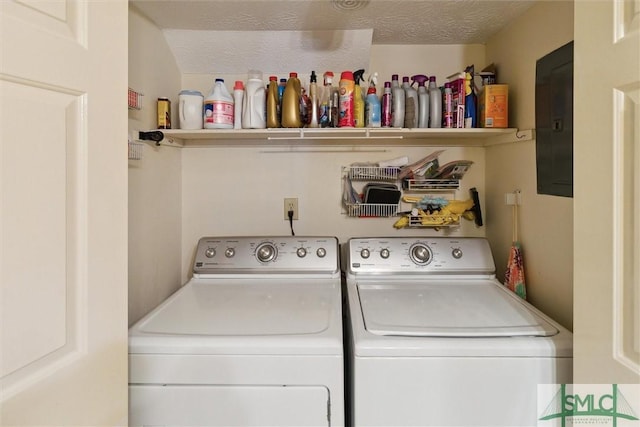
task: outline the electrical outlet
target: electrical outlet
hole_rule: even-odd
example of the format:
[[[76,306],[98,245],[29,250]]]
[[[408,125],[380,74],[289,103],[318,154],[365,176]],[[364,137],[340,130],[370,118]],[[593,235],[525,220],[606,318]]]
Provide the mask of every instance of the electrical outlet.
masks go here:
[[[293,217],[294,221],[299,219],[298,206],[298,198],[285,198],[284,201],[284,218],[285,220],[289,220],[289,211],[293,211]]]

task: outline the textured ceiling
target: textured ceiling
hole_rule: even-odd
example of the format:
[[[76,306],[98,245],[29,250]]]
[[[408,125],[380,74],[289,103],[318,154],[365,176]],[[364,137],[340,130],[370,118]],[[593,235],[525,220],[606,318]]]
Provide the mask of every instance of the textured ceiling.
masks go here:
[[[335,44],[327,34],[333,32],[352,42],[357,39],[358,44],[349,48],[365,48],[367,55],[371,44],[474,44],[486,42],[488,38],[530,7],[536,0],[307,0],[130,0],[131,4],[164,31],[167,38],[174,37],[172,49],[183,72],[202,72],[184,62],[185,53],[179,54],[176,48],[183,49],[187,46],[209,46],[212,38],[218,40],[218,45],[233,45],[239,58],[245,53],[254,52],[258,39],[285,38],[292,47],[289,53],[295,57],[297,46],[304,47],[310,38],[321,44]],[[350,30],[367,30],[370,38],[364,43],[361,32],[347,36]],[[227,57],[229,52],[209,52],[218,58]],[[238,31],[253,33],[238,39]],[[229,67],[245,70],[245,66],[229,64]],[[335,54],[338,50],[324,49],[328,53]],[[207,37],[206,32],[214,32]],[[297,38],[297,43],[290,42]]]

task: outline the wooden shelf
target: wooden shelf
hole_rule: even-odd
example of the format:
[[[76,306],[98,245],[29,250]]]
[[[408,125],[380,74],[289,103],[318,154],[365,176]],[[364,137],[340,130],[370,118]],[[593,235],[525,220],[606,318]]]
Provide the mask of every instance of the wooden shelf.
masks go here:
[[[524,140],[531,139],[532,130],[519,132],[515,129],[417,129],[395,128],[301,128],[291,129],[280,128],[276,129],[244,129],[240,130],[224,129],[189,130],[173,129],[161,130],[165,136],[162,143],[187,147],[224,146],[344,146],[358,145],[381,146],[387,145],[408,146],[479,146],[491,145],[496,141],[505,142],[523,140],[522,133],[527,134]]]

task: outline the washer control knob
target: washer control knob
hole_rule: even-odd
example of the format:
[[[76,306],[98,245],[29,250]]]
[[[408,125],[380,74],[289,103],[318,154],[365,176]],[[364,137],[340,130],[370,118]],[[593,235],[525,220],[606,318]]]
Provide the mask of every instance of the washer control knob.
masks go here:
[[[360,253],[361,257],[365,259],[369,258],[370,254],[370,253],[369,249],[365,249],[367,248],[363,249],[362,249]]]
[[[388,259],[390,255],[390,252],[388,248],[382,248],[380,252],[380,256],[384,259]]]
[[[307,250],[305,248],[301,247],[302,248],[298,248],[296,252],[298,257],[300,258],[304,258],[307,254]]]
[[[452,251],[452,256],[456,259],[460,259],[463,255],[463,253],[461,249],[459,248],[454,248]]]
[[[323,258],[326,256],[326,249],[321,247],[317,249],[316,253],[318,257]]]
[[[212,258],[216,255],[216,251],[215,248],[207,248],[205,252],[205,256],[208,258]]]
[[[276,258],[277,254],[277,248],[270,243],[264,243],[259,245],[256,251],[256,256],[259,261],[264,263],[272,261]]]
[[[235,249],[233,248],[227,248],[225,251],[225,256],[228,258],[232,258],[235,254]]]
[[[418,243],[413,245],[410,249],[410,257],[414,263],[421,265],[426,265],[431,261],[432,255],[430,248],[424,244]]]

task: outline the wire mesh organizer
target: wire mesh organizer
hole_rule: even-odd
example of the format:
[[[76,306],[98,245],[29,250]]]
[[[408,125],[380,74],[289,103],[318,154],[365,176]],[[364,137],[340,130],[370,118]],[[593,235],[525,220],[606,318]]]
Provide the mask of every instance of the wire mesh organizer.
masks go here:
[[[397,215],[399,207],[399,202],[390,204],[384,203],[362,203],[360,197],[355,191],[351,185],[351,181],[356,181],[393,182],[398,180],[400,168],[396,167],[382,167],[365,165],[365,166],[352,165],[352,166],[342,168],[345,182],[345,192],[350,193],[345,199],[344,204],[346,208],[346,215],[350,217],[388,217]]]
[[[139,142],[129,141],[128,144],[128,159],[133,160],[141,160],[142,158],[143,152],[143,148],[144,144]]]
[[[403,189],[415,192],[443,192],[457,190],[459,189],[459,179],[405,179],[403,182]]]

